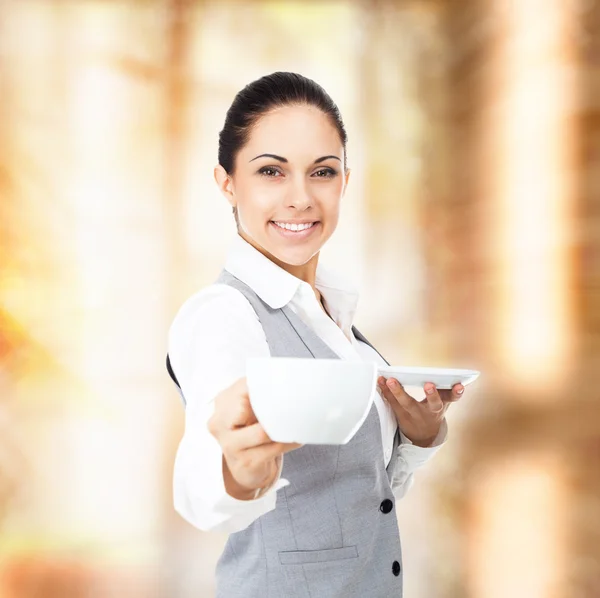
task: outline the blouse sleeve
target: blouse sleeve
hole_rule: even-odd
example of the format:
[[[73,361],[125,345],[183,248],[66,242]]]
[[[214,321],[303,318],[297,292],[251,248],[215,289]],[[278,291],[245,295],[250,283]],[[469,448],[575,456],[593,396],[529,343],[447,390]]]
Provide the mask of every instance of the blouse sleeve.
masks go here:
[[[173,489],[175,510],[189,523],[204,531],[234,532],[244,529],[260,516],[276,507],[276,490],[290,484],[287,480],[280,478],[256,500],[239,500],[230,496],[225,489],[222,471],[222,453],[220,445],[207,429],[207,424],[214,411],[214,398],[223,390],[245,375],[247,357],[261,357],[270,355],[263,329],[254,310],[243,294],[228,285],[213,284],[188,299],[179,310],[168,332],[168,350],[172,367],[181,387],[181,393],[186,400],[184,433],[177,450],[174,466]]]
[[[399,445],[397,448],[397,457],[391,479],[391,485],[394,496],[398,499],[403,498],[414,483],[414,473],[428,462],[438,451],[442,447],[446,440],[448,430],[446,420],[443,420],[442,424],[436,438],[430,447],[420,447],[413,444],[399,429],[397,430]]]

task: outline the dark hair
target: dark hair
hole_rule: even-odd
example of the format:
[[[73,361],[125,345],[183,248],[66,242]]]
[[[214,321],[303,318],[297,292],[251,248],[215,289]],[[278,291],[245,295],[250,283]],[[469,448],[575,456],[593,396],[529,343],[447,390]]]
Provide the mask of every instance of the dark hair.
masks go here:
[[[346,152],[347,136],[338,107],[324,89],[314,81],[299,74],[290,72],[274,72],[250,83],[237,93],[226,115],[224,126],[219,135],[218,161],[228,174],[233,174],[236,155],[247,142],[252,128],[262,115],[275,108],[291,105],[308,105],[316,107],[329,117],[339,133],[344,149],[344,169],[346,165]]]

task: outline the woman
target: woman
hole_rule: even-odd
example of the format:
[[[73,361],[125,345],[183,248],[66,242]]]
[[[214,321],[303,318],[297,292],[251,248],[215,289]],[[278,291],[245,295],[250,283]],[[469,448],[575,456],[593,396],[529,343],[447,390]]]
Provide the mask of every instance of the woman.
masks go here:
[[[344,280],[318,263],[320,250],[336,229],[340,206],[349,178],[346,160],[346,133],[337,106],[320,86],[299,74],[277,72],[253,82],[238,93],[228,111],[219,142],[219,163],[213,171],[218,187],[232,207],[239,230],[219,280],[188,299],[179,310],[169,332],[169,370],[186,405],[186,427],[174,464],[174,508],[198,529],[230,532],[229,539],[217,565],[217,598],[388,598],[402,595],[401,552],[395,505],[411,485],[414,470],[428,460],[446,439],[445,415],[448,404],[462,396],[463,386],[437,391],[432,384],[425,385],[426,401],[415,401],[395,379],[378,379],[379,390],[367,419],[349,443],[339,446],[285,444],[271,441],[252,412],[244,376],[248,356],[285,356],[356,359],[387,363],[352,324],[358,295]]]

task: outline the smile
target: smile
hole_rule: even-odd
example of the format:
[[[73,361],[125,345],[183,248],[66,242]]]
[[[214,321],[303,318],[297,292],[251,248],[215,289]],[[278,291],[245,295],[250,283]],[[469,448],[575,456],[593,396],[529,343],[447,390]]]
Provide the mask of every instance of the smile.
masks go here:
[[[292,231],[296,232],[306,230],[310,228],[316,224],[316,222],[301,224],[292,224],[272,221],[275,225],[281,228]]]
[[[320,223],[321,222],[317,221],[310,223],[298,224],[294,224],[271,221],[269,223],[272,228],[281,236],[288,239],[293,239],[302,240],[313,234],[313,232],[317,230]]]

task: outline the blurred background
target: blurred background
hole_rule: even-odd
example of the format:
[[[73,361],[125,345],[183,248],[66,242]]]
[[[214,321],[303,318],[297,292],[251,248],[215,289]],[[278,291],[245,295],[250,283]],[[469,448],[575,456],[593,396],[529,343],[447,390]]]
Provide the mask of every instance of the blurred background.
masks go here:
[[[338,231],[322,252],[322,260],[351,277],[362,290],[356,324],[394,364],[476,368],[484,373],[449,414],[450,436],[446,446],[420,473],[398,510],[404,552],[405,598],[599,598],[600,587],[600,0],[438,0],[197,2],[189,0],[0,0],[0,598],[209,598],[214,595],[214,567],[227,537],[194,529],[173,512],[172,467],[183,424],[182,404],[164,369],[167,330],[182,301],[217,277],[236,229],[230,210],[212,180],[219,131],[234,94],[250,81],[276,70],[298,71],[323,85],[340,107],[349,135],[348,162],[353,171]]]

